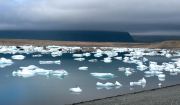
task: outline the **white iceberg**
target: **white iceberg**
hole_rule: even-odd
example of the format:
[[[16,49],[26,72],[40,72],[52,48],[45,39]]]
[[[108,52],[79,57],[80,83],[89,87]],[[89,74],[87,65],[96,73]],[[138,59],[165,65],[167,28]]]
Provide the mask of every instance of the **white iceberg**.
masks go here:
[[[74,58],[74,60],[79,61],[84,61],[86,59],[84,58]]]
[[[110,79],[115,77],[115,75],[111,73],[90,73],[93,77],[103,80],[105,80]]]
[[[104,61],[106,63],[111,63],[112,61],[112,59],[108,57],[109,58],[104,58],[103,62]]]
[[[88,70],[88,67],[84,66],[80,67],[77,69],[84,71]]]
[[[22,60],[26,58],[25,57],[24,55],[14,55],[13,54],[12,59],[18,60]]]
[[[1,58],[0,59],[0,68],[5,68],[3,67],[9,66],[13,64],[13,61],[11,59]]]
[[[80,58],[83,57],[83,54],[73,54],[73,58],[74,57]]]
[[[72,92],[77,93],[81,93],[82,91],[82,89],[78,86],[74,88],[70,88],[69,91]]]
[[[62,56],[62,52],[60,51],[56,51],[51,53],[52,57]]]
[[[21,70],[13,71],[12,74],[14,76],[22,77],[26,78],[35,76],[40,75],[40,76],[53,77],[61,78],[61,79],[68,75],[68,72],[64,70],[49,70],[43,69],[33,65],[29,65],[31,66],[24,67],[20,67]]]
[[[99,60],[95,59],[91,59],[87,61],[91,62],[97,62]]]
[[[32,57],[42,57],[42,55],[40,54],[35,54],[37,55],[32,55]]]
[[[147,79],[143,78],[141,79],[137,82],[130,82],[130,86],[134,86],[138,85],[143,87],[143,89],[146,85],[146,80]]]
[[[97,89],[103,89],[104,88],[108,90],[113,88],[111,87],[119,88],[123,85],[121,84],[117,81],[114,83],[108,82],[104,83],[98,82],[96,83]]]
[[[165,74],[159,74],[158,77],[159,81],[165,81]]]
[[[61,64],[61,61],[59,60],[55,61],[39,61],[39,64]]]

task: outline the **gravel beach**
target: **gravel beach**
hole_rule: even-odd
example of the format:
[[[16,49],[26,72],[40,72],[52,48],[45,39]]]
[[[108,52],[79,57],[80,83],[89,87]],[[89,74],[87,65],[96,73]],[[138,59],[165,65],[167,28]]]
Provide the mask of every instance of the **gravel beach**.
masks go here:
[[[100,99],[84,102],[73,104],[74,105],[180,105],[180,85],[173,85],[175,86],[170,86],[162,88],[150,90],[134,93],[122,95],[118,96],[110,97],[102,99]]]

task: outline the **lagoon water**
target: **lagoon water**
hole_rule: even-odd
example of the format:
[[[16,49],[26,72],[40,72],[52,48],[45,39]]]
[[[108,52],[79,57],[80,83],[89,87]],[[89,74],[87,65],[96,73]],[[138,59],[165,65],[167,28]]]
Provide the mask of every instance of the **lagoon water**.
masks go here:
[[[146,78],[147,83],[145,87],[137,86],[132,87],[128,84],[133,81],[138,81],[144,77],[144,72],[137,70],[136,67],[138,65],[134,64],[126,63],[121,60],[112,59],[112,63],[105,63],[101,61],[106,55],[99,57],[97,62],[88,62],[88,60],[96,58],[92,54],[88,58],[87,56],[85,61],[79,61],[73,60],[72,54],[68,53],[64,53],[62,56],[52,57],[51,54],[45,54],[41,57],[32,57],[33,54],[22,54],[27,57],[23,60],[13,60],[14,63],[10,66],[5,67],[0,69],[0,105],[60,105],[69,104],[82,101],[86,101],[99,98],[103,98],[122,94],[131,93],[136,91],[149,90],[147,89],[159,88],[158,84],[162,82],[162,86],[174,85],[180,83],[180,75],[169,75],[169,72],[163,72],[167,75],[165,81],[159,81],[157,76],[150,77]],[[54,77],[39,76],[35,76],[27,78],[24,78],[16,76],[12,76],[12,72],[19,70],[19,67],[25,67],[30,65],[34,65],[41,68],[53,70],[58,70],[62,69],[67,71],[69,74],[68,76],[62,79]],[[114,87],[110,88],[105,88],[101,89],[97,88],[96,83],[99,82],[105,83],[106,82],[110,82],[115,83],[115,81],[119,81],[123,86],[119,88]],[[94,72],[113,73],[116,77],[111,79],[101,80],[90,75],[90,74]],[[168,58],[161,56],[147,56],[145,57],[150,60],[144,65],[149,65],[149,61],[154,61],[159,63],[157,64],[161,64],[164,62],[170,62],[172,58]],[[118,71],[118,67],[130,67],[135,69],[134,75],[127,76],[122,72]],[[42,61],[50,61],[61,60],[61,64],[39,64],[40,59]],[[75,87],[78,86],[82,89],[82,93],[73,93],[68,90],[71,88]],[[11,59],[12,54],[0,54],[0,57],[4,57],[8,59]],[[89,70],[83,71],[77,69],[82,66],[87,66]],[[124,53],[118,53],[118,56],[124,57]],[[178,58],[178,56],[173,58]]]

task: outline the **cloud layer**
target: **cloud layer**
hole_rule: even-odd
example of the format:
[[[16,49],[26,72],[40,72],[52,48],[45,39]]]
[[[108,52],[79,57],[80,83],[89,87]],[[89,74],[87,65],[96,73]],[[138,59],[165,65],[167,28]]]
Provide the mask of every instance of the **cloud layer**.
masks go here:
[[[0,29],[38,29],[71,30],[104,30],[123,31],[127,31],[133,33],[139,34],[154,33],[169,32],[169,33],[173,32],[179,35],[178,31],[180,31],[180,5],[179,7],[180,1],[178,0],[0,0]]]

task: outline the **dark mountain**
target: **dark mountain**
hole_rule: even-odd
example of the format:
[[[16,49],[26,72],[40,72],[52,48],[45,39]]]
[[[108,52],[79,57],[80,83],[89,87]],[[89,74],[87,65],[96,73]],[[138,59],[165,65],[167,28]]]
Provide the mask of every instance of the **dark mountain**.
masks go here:
[[[50,40],[67,41],[80,41],[97,42],[133,42],[133,38],[131,36],[128,32],[120,32],[102,31],[0,31],[0,38],[11,39],[33,39],[46,40]]]

